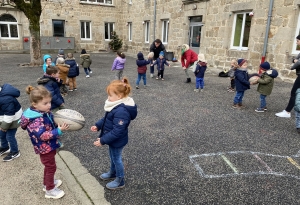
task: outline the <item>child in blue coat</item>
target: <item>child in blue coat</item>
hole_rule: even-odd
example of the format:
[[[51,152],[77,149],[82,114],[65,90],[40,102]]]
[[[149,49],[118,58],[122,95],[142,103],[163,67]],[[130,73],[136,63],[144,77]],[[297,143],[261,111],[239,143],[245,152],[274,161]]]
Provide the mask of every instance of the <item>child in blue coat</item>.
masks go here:
[[[207,65],[204,54],[199,54],[198,57],[198,61],[195,72],[194,73],[196,77],[196,89],[193,90],[198,93],[200,88],[202,93],[204,86],[204,75],[207,68]]]
[[[156,80],[157,79],[158,81],[159,77],[161,77],[161,80],[164,80],[164,69],[165,69],[164,65],[166,65],[170,67],[169,63],[168,63],[164,57],[164,53],[162,50],[159,55],[159,57],[155,62],[155,63],[150,66],[158,65],[157,66],[158,73],[157,76]]]
[[[136,80],[136,89],[139,89],[139,84],[142,77],[144,84],[144,88],[146,88],[146,77],[147,65],[150,64],[150,60],[145,60],[143,55],[144,54],[140,52],[137,54],[137,58],[136,63],[138,67],[137,69],[138,73],[138,78]]]

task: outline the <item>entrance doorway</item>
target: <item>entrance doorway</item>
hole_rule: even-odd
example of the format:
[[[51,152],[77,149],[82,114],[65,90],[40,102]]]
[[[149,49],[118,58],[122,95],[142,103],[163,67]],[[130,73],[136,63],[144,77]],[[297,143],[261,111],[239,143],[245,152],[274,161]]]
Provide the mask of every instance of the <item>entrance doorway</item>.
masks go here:
[[[193,17],[190,17],[190,22],[189,39],[189,43],[190,49],[191,49],[197,53],[199,53],[201,40],[201,29],[203,25],[202,22],[202,16],[197,16]]]

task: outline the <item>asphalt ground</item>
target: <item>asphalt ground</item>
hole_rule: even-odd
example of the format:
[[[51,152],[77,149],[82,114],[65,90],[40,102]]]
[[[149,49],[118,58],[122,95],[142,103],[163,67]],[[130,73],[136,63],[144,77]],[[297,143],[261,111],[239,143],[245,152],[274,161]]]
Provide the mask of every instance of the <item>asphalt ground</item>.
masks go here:
[[[126,188],[116,191],[105,190],[105,197],[112,205],[121,204],[127,205],[182,204],[300,204],[299,193],[300,168],[299,143],[300,135],[296,132],[294,113],[290,119],[276,118],[275,113],[284,109],[287,105],[292,84],[276,79],[272,95],[267,97],[267,103],[268,111],[264,113],[257,113],[253,111],[259,106],[259,95],[254,84],[250,90],[246,91],[243,103],[247,108],[241,110],[231,108],[233,101],[234,93],[227,93],[226,88],[229,84],[229,78],[218,78],[214,69],[208,68],[205,77],[205,87],[204,92],[198,93],[193,92],[195,85],[195,80],[192,76],[192,83],[184,84],[185,76],[179,63],[171,63],[171,67],[165,70],[165,81],[158,80],[149,78],[149,70],[147,74],[147,89],[143,88],[141,80],[140,89],[135,90],[135,80],[137,76],[135,58],[128,57],[124,73],[130,80],[133,89],[132,96],[138,106],[138,116],[131,124],[129,130],[129,142],[123,153],[123,159],[126,175]],[[98,175],[109,170],[108,146],[94,147],[93,142],[99,134],[92,133],[89,129],[98,119],[104,116],[104,103],[107,98],[105,88],[114,77],[111,66],[116,55],[109,53],[91,54],[93,61],[91,78],[86,78],[82,67],[77,78],[78,90],[70,93],[65,99],[65,103],[68,108],[77,110],[85,116],[86,125],[82,130],[65,134],[62,140],[65,145],[64,150],[72,152],[95,178],[105,187],[106,182],[100,180]],[[36,85],[36,79],[42,76],[42,67],[19,67],[18,64],[29,62],[29,54],[0,54],[0,83],[10,83],[21,90],[20,102],[24,110],[30,105],[25,89],[28,84]],[[79,54],[75,54],[75,58],[79,60]]]

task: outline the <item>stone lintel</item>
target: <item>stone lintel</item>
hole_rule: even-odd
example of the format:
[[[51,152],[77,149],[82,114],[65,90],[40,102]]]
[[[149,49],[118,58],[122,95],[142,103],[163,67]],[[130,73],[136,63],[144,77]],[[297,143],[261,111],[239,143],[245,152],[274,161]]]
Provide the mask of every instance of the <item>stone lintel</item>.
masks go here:
[[[253,10],[255,7],[255,2],[242,2],[244,3],[240,3],[232,4],[229,9],[232,12],[245,11],[249,10]]]

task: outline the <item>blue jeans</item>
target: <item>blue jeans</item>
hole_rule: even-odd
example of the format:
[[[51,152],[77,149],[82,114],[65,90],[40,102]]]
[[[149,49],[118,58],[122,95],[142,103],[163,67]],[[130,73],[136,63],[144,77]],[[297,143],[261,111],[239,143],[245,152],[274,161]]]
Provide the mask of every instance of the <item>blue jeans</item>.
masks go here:
[[[116,148],[109,146],[109,153],[111,165],[110,168],[110,173],[114,174],[115,173],[117,178],[118,177],[123,178],[124,176],[124,168],[122,160],[122,151],[124,147]]]
[[[203,89],[204,87],[204,78],[197,78],[196,76],[196,89],[200,89],[199,88]]]
[[[6,148],[10,147],[10,152],[18,152],[18,145],[17,141],[15,137],[16,131],[17,133],[17,128],[13,129],[9,129],[5,132],[4,132],[0,130],[0,134],[1,146],[2,148]]]
[[[242,102],[244,95],[244,91],[236,91],[236,94],[234,98],[234,104],[242,103]]]
[[[296,111],[295,110],[296,124],[296,128],[300,128],[300,112]]]
[[[260,95],[260,108],[265,108],[266,106],[266,97],[268,96],[261,94]]]
[[[90,67],[86,68],[84,68],[84,70],[87,76],[88,75],[89,75],[90,70],[91,71]]]
[[[146,73],[142,74],[138,73],[138,77],[136,81],[136,86],[138,86],[142,77],[144,84],[145,86],[146,84]]]

